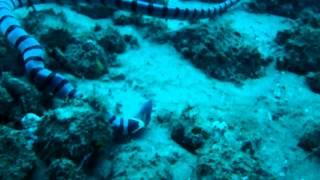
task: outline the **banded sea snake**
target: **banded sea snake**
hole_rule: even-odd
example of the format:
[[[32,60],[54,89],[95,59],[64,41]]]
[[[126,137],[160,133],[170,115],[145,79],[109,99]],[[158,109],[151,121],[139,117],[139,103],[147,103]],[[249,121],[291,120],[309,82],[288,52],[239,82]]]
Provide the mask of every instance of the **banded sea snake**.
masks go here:
[[[19,50],[22,55],[24,67],[27,75],[39,90],[45,90],[60,98],[81,98],[82,96],[66,78],[60,74],[45,68],[44,61],[44,51],[39,42],[25,31],[13,14],[13,10],[22,7],[45,3],[55,3],[62,4],[70,2],[75,3],[85,2],[90,3],[100,3],[112,6],[118,9],[121,9],[151,16],[169,19],[181,19],[204,18],[214,17],[223,13],[228,9],[240,1],[241,0],[227,0],[211,8],[199,9],[195,8],[191,9],[187,8],[171,7],[170,6],[137,0],[55,0],[0,0],[0,26],[1,32],[6,38],[12,46]],[[115,130],[124,135],[133,134],[146,126],[150,120],[152,105],[151,101],[148,101],[141,109],[136,118],[131,118],[127,119],[119,118],[113,115],[108,117],[110,123],[111,123]]]

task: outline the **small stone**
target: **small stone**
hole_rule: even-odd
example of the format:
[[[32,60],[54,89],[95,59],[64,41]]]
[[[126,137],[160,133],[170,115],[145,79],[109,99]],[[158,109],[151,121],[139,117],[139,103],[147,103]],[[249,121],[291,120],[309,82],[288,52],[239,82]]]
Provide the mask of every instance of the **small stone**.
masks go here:
[[[172,127],[171,138],[187,150],[193,153],[198,149],[204,144],[204,140],[205,138],[200,134],[193,134],[192,132],[188,131],[186,131],[186,129],[182,124],[178,124]]]

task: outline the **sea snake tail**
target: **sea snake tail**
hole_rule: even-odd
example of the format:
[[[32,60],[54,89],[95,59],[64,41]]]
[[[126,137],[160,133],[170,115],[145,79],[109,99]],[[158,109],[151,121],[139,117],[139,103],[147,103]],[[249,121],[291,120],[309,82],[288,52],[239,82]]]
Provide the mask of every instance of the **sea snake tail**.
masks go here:
[[[41,90],[47,90],[55,95],[60,98],[72,98],[78,96],[78,94],[75,89],[67,79],[60,74],[45,68],[43,56],[44,56],[44,51],[40,44],[36,39],[31,36],[21,27],[19,22],[15,18],[12,13],[14,8],[18,7],[20,3],[22,4],[21,0],[0,0],[0,29],[2,34],[4,35],[11,45],[18,49],[22,56],[25,69],[26,73],[34,84]]]
[[[148,2],[140,0],[10,0],[15,2],[15,7],[32,6],[37,4],[48,3],[67,4],[74,3],[78,3],[85,2],[83,3],[102,4],[112,6],[118,9],[126,10],[132,12],[151,16],[156,17],[168,19],[186,19],[207,18],[211,18],[223,14],[228,9],[232,7],[241,0],[225,0],[224,2],[216,4],[214,7],[208,8],[184,8],[169,6],[162,4],[153,3],[152,1]]]
[[[156,17],[167,19],[192,19],[207,18],[211,18],[223,14],[228,9],[238,3],[241,0],[227,0],[221,3],[216,4],[213,8],[182,8],[164,5],[150,2],[146,2],[137,0],[106,0],[105,4],[109,4],[119,9],[121,9],[134,12],[134,13],[138,13],[151,16]]]

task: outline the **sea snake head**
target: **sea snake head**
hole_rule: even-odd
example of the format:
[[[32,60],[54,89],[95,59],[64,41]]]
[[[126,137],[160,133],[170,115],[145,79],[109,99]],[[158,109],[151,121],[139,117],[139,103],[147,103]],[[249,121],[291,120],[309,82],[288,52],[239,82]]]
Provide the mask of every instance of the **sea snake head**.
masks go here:
[[[130,136],[138,133],[145,129],[145,128],[149,123],[151,118],[152,106],[152,101],[148,101],[142,106],[135,117],[129,118],[120,118],[113,115],[109,120],[113,127],[115,136]]]
[[[152,107],[152,101],[150,100],[148,101],[141,107],[139,111],[135,117],[142,120],[145,124],[146,127],[149,123],[151,119]]]

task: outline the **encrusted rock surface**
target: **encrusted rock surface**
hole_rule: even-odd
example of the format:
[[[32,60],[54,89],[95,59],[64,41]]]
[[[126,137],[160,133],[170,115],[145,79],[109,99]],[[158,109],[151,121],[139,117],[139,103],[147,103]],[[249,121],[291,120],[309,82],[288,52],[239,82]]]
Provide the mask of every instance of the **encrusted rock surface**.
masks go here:
[[[57,158],[67,158],[72,160],[78,164],[87,156],[92,156],[102,148],[107,148],[111,145],[112,133],[109,124],[105,118],[105,114],[101,111],[99,111],[88,104],[84,102],[73,102],[76,104],[66,105],[48,112],[39,125],[36,134],[39,137],[36,143],[36,149],[37,153],[44,161],[49,162]]]
[[[292,18],[297,18],[302,11],[306,8],[311,8],[315,10],[316,11],[320,9],[320,8],[319,4],[317,0],[303,0],[305,1],[297,0],[254,0],[248,3],[249,8],[253,9],[254,11],[274,14]]]
[[[46,173],[50,180],[51,179],[62,180],[68,179],[72,179],[79,180],[87,178],[81,170],[81,168],[78,168],[76,164],[74,164],[71,160],[64,158],[60,158],[62,159],[57,159],[53,161],[52,161],[47,170]]]
[[[308,125],[310,125],[306,130],[302,136],[299,140],[298,146],[306,151],[315,153],[314,154],[314,155],[320,158],[320,125],[318,124]]]
[[[243,80],[250,78],[256,78],[261,77],[264,73],[264,67],[270,63],[271,59],[263,57],[254,44],[250,44],[246,42],[240,33],[235,31],[226,24],[212,25],[201,24],[186,28],[176,32],[173,36],[171,40],[177,50],[196,67],[200,69],[209,76],[225,81],[231,81],[240,82]]]
[[[0,83],[4,89],[2,89],[4,95],[0,98],[2,102],[4,107],[3,109],[6,114],[2,114],[5,119],[10,119],[10,124],[17,125],[21,118],[27,113],[35,113],[41,115],[47,108],[47,106],[51,104],[51,101],[44,99],[46,95],[38,91],[35,86],[29,83],[28,80],[23,77],[15,77],[8,73],[4,73],[2,77],[2,81]]]
[[[320,30],[313,28],[309,26],[302,26],[298,25],[290,30],[284,30],[286,31],[279,32],[276,38],[276,42],[284,48],[284,54],[282,58],[277,62],[278,69],[283,70],[287,70],[299,74],[305,74],[311,72],[320,71],[320,59],[318,55],[320,48],[319,44],[320,38]]]
[[[114,29],[109,27],[104,34],[102,38],[99,39],[98,43],[103,47],[106,52],[113,53],[122,53],[125,51],[126,47],[125,39],[124,38],[118,31]]]
[[[35,167],[36,161],[36,156],[34,152],[29,147],[26,142],[27,136],[21,131],[15,130],[5,126],[0,125],[0,179],[25,179],[30,178]]]
[[[116,58],[110,54],[106,54],[102,47],[94,40],[88,40],[68,45],[64,53],[58,50],[55,55],[59,62],[61,69],[68,71],[75,75],[79,77],[83,77],[91,79],[98,78],[107,73],[109,64]]]
[[[314,74],[310,74],[310,75],[306,77],[306,80],[307,84],[312,91],[316,93],[320,94],[320,72]]]

